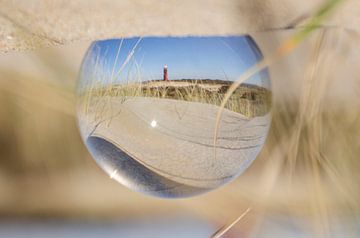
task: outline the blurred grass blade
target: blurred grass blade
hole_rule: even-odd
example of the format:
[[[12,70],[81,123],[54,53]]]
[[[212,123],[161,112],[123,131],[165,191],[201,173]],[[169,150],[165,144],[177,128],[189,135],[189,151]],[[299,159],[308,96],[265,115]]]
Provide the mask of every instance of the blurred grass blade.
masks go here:
[[[288,54],[293,50],[311,33],[320,26],[320,25],[338,4],[345,0],[328,0],[322,5],[316,13],[309,21],[305,26],[288,39],[283,42],[277,50],[269,57],[262,60],[258,63],[251,67],[247,70],[230,86],[225,95],[218,111],[216,120],[213,145],[214,145],[214,159],[216,159],[216,147],[218,135],[220,124],[221,116],[226,104],[231,96],[240,85],[242,83],[258,72],[268,67],[275,62],[281,58]]]
[[[212,238],[220,238],[225,234],[234,226],[241,220],[250,212],[252,208],[250,206],[246,211],[241,214],[240,216],[230,223],[224,226],[214,233],[211,237]]]

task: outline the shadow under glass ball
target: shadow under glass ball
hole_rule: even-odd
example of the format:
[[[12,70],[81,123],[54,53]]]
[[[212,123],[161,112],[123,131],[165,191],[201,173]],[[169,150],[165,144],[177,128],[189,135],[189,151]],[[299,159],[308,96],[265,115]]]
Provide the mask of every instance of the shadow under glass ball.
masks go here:
[[[115,39],[94,42],[88,50],[82,64],[78,86],[78,118],[81,134],[86,145],[96,162],[114,179],[131,189],[155,196],[172,198],[193,196],[217,188],[234,179],[246,169],[255,159],[265,141],[270,123],[271,92],[269,75],[266,69],[258,72],[239,86],[226,103],[217,128],[216,119],[223,99],[231,84],[247,69],[262,59],[262,54],[253,39],[248,35],[225,37],[159,37]]]

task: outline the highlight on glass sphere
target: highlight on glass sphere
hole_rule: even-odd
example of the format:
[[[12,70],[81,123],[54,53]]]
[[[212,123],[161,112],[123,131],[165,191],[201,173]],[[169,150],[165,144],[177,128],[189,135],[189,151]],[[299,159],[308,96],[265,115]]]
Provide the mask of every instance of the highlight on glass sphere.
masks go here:
[[[263,57],[259,48],[250,35],[219,37],[158,37],[114,39],[93,42],[86,54],[82,64],[78,86],[78,121],[82,137],[89,151],[97,163],[109,176],[132,190],[159,197],[174,198],[194,196],[214,189],[229,182],[245,171],[255,159],[262,147],[266,138],[270,123],[271,92],[269,75],[267,69],[258,72],[237,87],[221,111],[221,117],[217,117],[222,102],[229,88],[246,70],[260,61]]]

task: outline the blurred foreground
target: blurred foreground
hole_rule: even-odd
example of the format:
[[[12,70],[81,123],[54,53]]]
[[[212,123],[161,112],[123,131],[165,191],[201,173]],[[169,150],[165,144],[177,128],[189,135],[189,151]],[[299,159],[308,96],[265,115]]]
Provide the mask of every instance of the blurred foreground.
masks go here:
[[[227,221],[234,219],[251,205],[252,211],[234,229],[228,237],[288,237],[297,234],[301,237],[323,236],[338,237],[359,237],[360,173],[360,135],[360,81],[358,33],[337,29],[325,29],[317,32],[293,54],[270,68],[274,98],[272,126],[265,147],[253,165],[234,182],[216,191],[195,198],[179,200],[162,200],[144,196],[131,191],[111,180],[94,164],[82,143],[76,124],[75,111],[76,100],[74,92],[78,70],[88,43],[23,53],[9,53],[0,55],[0,213],[4,222],[0,227],[0,237],[24,237],[32,232],[34,237],[48,237],[47,232],[65,231],[57,237],[68,237],[72,234],[79,234],[87,237],[112,236],[116,233],[121,237],[139,237],[145,233],[151,237],[169,237],[171,232],[183,237],[191,237],[184,232],[191,228],[193,237],[208,236]],[[260,34],[256,38],[265,56],[284,36],[275,37],[273,43]],[[198,221],[200,226],[187,222],[189,216]],[[179,225],[183,230],[172,230]],[[153,236],[149,229],[157,230]],[[30,221],[39,218],[41,223]],[[97,236],[95,230],[103,233]],[[168,220],[169,215],[176,220]],[[144,232],[136,233],[138,228]]]

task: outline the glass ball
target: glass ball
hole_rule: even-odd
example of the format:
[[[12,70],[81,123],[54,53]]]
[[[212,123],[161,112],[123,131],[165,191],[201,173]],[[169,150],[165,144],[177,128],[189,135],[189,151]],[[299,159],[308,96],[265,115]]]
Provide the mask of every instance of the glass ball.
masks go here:
[[[114,39],[93,42],[86,53],[80,72],[77,92],[78,98],[77,114],[80,131],[86,146],[97,163],[109,176],[132,190],[159,197],[173,198],[194,196],[217,188],[234,179],[248,168],[257,156],[265,141],[270,123],[271,94],[269,72],[265,69],[258,72],[244,82],[234,91],[222,110],[218,111],[228,89],[247,69],[262,60],[262,53],[251,36],[183,37],[158,37]]]

